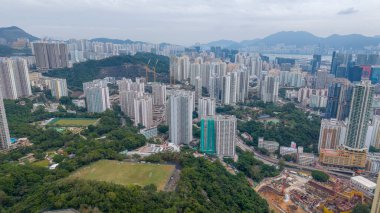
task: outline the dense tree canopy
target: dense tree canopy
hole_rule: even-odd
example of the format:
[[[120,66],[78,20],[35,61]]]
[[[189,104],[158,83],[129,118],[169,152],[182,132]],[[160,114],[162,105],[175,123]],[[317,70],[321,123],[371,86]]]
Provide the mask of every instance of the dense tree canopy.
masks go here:
[[[21,49],[14,49],[10,47],[4,45],[0,45],[0,57],[7,57],[14,56],[27,55],[31,55],[31,49],[29,49],[25,48],[20,50]]]
[[[361,204],[359,204],[355,206],[351,213],[370,213],[370,209],[367,205]]]
[[[169,129],[168,125],[159,124],[157,128],[159,133],[166,134],[169,130]]]
[[[194,158],[188,149],[180,153],[165,153],[151,156],[144,160],[155,162],[169,162],[177,164],[181,169],[181,176],[175,192],[156,192],[156,186],[150,185],[145,187],[133,186],[127,187],[110,183],[80,180],[72,180],[66,177],[73,171],[92,162],[102,159],[122,160],[126,157],[119,152],[128,149],[134,149],[145,144],[146,140],[129,121],[125,126],[121,126],[121,113],[117,110],[94,115],[81,114],[78,116],[94,116],[100,118],[99,124],[90,127],[79,135],[68,132],[60,133],[51,128],[44,129],[34,125],[33,122],[55,116],[58,114],[44,112],[44,110],[30,111],[32,107],[30,102],[6,101],[7,116],[13,120],[9,122],[14,135],[28,137],[34,145],[26,148],[14,150],[7,154],[0,154],[0,198],[0,212],[39,212],[44,210],[65,208],[84,209],[82,208],[97,209],[104,212],[253,212],[261,213],[268,212],[268,205],[249,185],[243,174],[233,175],[228,172],[219,161],[214,162],[201,158]],[[36,158],[43,158],[46,151],[57,150],[59,147],[63,153],[53,157],[53,162],[60,163],[56,170],[51,170],[31,164],[19,165],[17,159],[29,153],[34,153]],[[65,112],[59,115],[66,116]]]
[[[315,170],[314,169],[311,174],[314,180],[321,182],[327,182],[329,179],[329,175],[321,171]]]
[[[295,107],[294,104],[286,104],[283,106],[276,106],[272,104],[265,104],[258,102],[253,105],[254,106],[263,108],[263,113],[277,118],[281,121],[277,123],[270,122],[264,123],[255,119],[246,122],[242,121],[238,121],[238,130],[242,132],[247,132],[257,141],[258,137],[263,137],[267,140],[274,140],[283,146],[290,146],[291,141],[296,142],[298,146],[303,146],[306,152],[317,152],[317,146],[319,137],[320,121],[319,117],[310,115]]]
[[[248,152],[240,152],[239,157],[237,162],[232,164],[237,168],[237,169],[241,171],[246,175],[256,181],[260,181],[266,177],[273,177],[279,175],[279,172],[274,166],[270,166],[265,164],[261,161],[258,160],[254,158],[253,154]]]
[[[91,60],[81,63],[77,63],[71,68],[52,70],[45,74],[45,75],[52,77],[66,78],[69,88],[77,90],[82,90],[82,86],[83,82],[91,81],[95,79],[102,78],[101,68],[108,67],[115,67],[122,66],[127,63],[133,65],[141,65],[145,66],[150,59],[151,61],[150,65],[151,70],[158,59],[156,70],[157,73],[169,73],[169,58],[165,56],[162,56],[150,53],[138,53],[134,55],[126,55],[116,56],[108,58],[101,60]],[[132,73],[120,73],[118,70],[118,76],[130,77],[141,77],[143,76],[138,75],[137,70],[135,70],[134,76],[132,76]],[[115,77],[113,72],[106,76],[110,77]]]
[[[261,213],[268,212],[268,205],[249,185],[243,175],[233,175],[227,172],[220,162],[211,162],[205,159],[193,157],[191,153],[184,153],[178,154],[170,154],[163,158],[168,160],[175,161],[182,167],[181,177],[176,192],[157,192],[155,186],[149,185],[145,187],[133,186],[127,187],[110,183],[80,180],[60,179],[68,174],[64,169],[60,168],[55,171],[30,166],[2,165],[0,169],[0,175],[19,173],[22,179],[16,179],[13,175],[1,180],[0,201],[3,205],[0,209],[6,212],[37,212],[48,209],[74,208],[79,209],[83,205],[97,208],[104,212],[230,212],[254,212]]]

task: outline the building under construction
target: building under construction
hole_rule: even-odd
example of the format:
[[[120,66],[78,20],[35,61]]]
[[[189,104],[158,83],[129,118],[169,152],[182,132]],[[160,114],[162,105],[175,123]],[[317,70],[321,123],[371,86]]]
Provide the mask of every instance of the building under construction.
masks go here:
[[[349,213],[358,203],[371,203],[371,198],[364,193],[352,187],[349,180],[335,178],[331,176],[329,181],[323,183],[308,178],[302,173],[291,172],[284,172],[278,177],[266,180],[261,186],[257,188],[259,193],[265,197],[274,206],[278,208],[282,212],[287,212],[291,213],[296,212],[302,212],[301,209],[305,212],[343,213]],[[300,208],[291,209],[295,206]]]

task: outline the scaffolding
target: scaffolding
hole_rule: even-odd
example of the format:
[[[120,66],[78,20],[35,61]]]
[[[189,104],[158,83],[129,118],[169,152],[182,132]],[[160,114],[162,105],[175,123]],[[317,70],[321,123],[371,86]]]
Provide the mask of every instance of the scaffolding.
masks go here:
[[[216,148],[215,129],[215,123],[214,119],[210,118],[212,119],[202,119],[201,122],[201,134],[200,147],[200,151],[209,154],[215,154],[216,152]]]

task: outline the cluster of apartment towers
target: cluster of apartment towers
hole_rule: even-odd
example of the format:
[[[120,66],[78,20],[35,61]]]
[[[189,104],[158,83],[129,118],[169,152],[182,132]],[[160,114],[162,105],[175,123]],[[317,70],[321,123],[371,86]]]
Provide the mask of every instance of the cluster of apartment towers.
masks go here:
[[[190,57],[186,56],[177,57],[173,56],[170,60],[170,72],[171,86],[154,82],[147,83],[144,78],[137,78],[133,81],[125,78],[116,82],[119,89],[119,103],[123,112],[134,120],[134,125],[147,129],[156,127],[161,122],[165,120],[169,127],[169,141],[177,145],[190,144],[193,140],[193,111],[198,113],[197,121],[200,121],[201,134],[200,143],[200,151],[210,154],[214,154],[220,157],[235,157],[236,116],[217,115],[215,111],[216,105],[233,105],[244,101],[248,98],[250,77],[260,72],[261,62],[259,57],[255,58],[255,66],[249,70],[244,64],[230,64],[220,61],[203,63],[202,57],[195,58],[190,64]],[[83,87],[86,98],[88,112],[102,112],[111,107],[107,80],[102,79],[84,83]],[[273,76],[269,73],[265,78],[262,95],[268,102],[276,102],[278,93],[278,76]],[[155,119],[155,112],[165,107],[163,120]],[[176,83],[189,84],[194,88],[190,90],[180,89],[179,85],[172,85]]]
[[[214,98],[206,97],[201,97],[196,101],[194,91],[179,89],[175,87],[171,87],[161,83],[147,83],[144,78],[136,78],[134,82],[130,79],[123,78],[123,79],[116,81],[119,91],[119,101],[122,112],[134,121],[134,125],[147,130],[155,128],[165,120],[169,127],[169,141],[175,145],[190,144],[193,140],[193,113],[198,107],[198,113],[202,124],[202,136],[214,131],[214,136],[210,137],[205,143],[204,147],[200,149],[210,154],[216,154],[221,157],[233,157],[235,154],[235,144],[236,120],[234,116],[216,116],[215,111],[216,103]],[[104,79],[88,82],[83,84],[83,88],[85,94],[88,112],[103,112],[111,107],[108,84],[111,83]],[[216,123],[212,126],[203,125],[205,121]],[[163,109],[163,117],[156,114],[161,110]],[[208,147],[213,147],[212,151]],[[145,92],[149,90],[152,92]]]
[[[38,80],[33,78],[34,74],[38,74],[40,73],[29,73],[29,66],[27,60],[24,58],[17,57],[13,58],[1,58],[0,61],[0,150],[6,149],[10,148],[11,144],[7,120],[4,106],[3,99],[9,99],[13,100],[24,97],[28,97],[32,95],[32,86],[37,86],[42,88],[40,89],[47,89],[51,90],[52,97],[58,99],[64,96],[68,95],[66,80],[64,79],[44,77],[43,78],[40,74]]]

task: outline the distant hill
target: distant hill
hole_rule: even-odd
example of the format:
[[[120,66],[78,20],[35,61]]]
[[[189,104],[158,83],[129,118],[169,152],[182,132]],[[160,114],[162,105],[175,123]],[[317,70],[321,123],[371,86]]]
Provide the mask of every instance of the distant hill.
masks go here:
[[[254,46],[272,46],[280,44],[289,45],[293,45],[299,47],[314,45],[318,45],[326,47],[336,48],[357,49],[362,49],[367,46],[376,46],[380,44],[380,37],[378,36],[370,37],[358,34],[342,35],[337,35],[335,34],[325,38],[316,36],[308,32],[302,31],[283,31],[268,36],[261,39],[243,40],[245,41],[238,42],[227,40],[212,41],[204,46],[221,46],[235,49]],[[227,42],[220,42],[225,41]]]
[[[317,37],[310,33],[302,31],[283,31],[285,32],[281,32],[270,35],[262,39],[257,41],[257,43],[272,46],[277,44],[294,45],[299,46],[303,46],[317,44],[321,42],[322,38]]]
[[[360,49],[367,46],[376,46],[380,44],[380,37],[369,37],[358,34],[342,35],[338,35],[334,34],[324,39],[324,44],[335,48],[343,47],[356,49]]]
[[[206,45],[210,47],[213,46],[219,46],[223,48],[226,47],[235,46],[233,45],[237,45],[240,43],[235,41],[229,40],[219,40],[211,42],[210,42]]]
[[[30,40],[31,41],[39,40],[39,38],[29,34],[23,30],[15,26],[10,26],[12,27],[4,27],[0,28],[0,40],[2,40],[6,42],[6,43],[10,43],[15,41],[19,38],[26,38]]]
[[[120,44],[124,44],[141,43],[145,43],[147,42],[137,41],[133,41],[129,39],[124,40],[118,39],[102,38],[95,38],[90,40],[93,41],[107,43]]]

